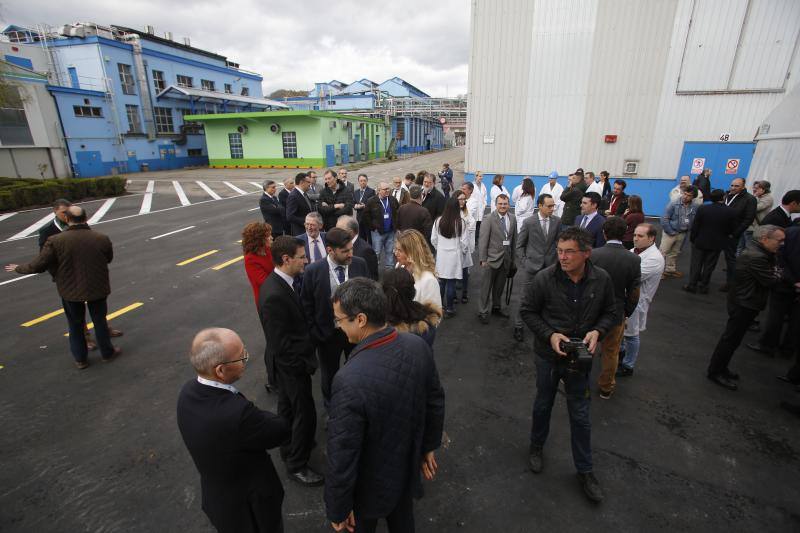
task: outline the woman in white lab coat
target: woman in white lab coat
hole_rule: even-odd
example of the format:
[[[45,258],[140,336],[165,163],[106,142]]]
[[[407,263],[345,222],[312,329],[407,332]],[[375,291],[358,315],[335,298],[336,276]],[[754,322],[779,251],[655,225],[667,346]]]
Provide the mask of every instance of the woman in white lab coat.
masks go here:
[[[467,247],[463,250],[462,263],[462,294],[461,303],[468,303],[468,292],[469,270],[473,265],[473,254],[475,250],[475,239],[476,221],[468,206],[468,201],[464,192],[458,191],[456,194],[459,204],[461,218],[469,234]]]
[[[447,199],[442,216],[438,218],[434,222],[431,235],[431,242],[436,251],[436,271],[439,277],[440,293],[444,306],[445,317],[449,318],[455,315],[454,303],[456,288],[456,280],[462,279],[464,250],[468,248],[470,233],[466,225],[462,220],[459,202],[455,196]]]
[[[515,215],[517,222],[517,231],[520,232],[524,221],[534,215],[537,201],[535,187],[532,180],[528,177],[525,177],[522,182],[522,193],[515,205]]]
[[[476,233],[475,237],[477,242],[479,237],[480,227],[485,212],[485,208],[487,204],[487,189],[485,184],[483,184],[483,176],[481,171],[476,171],[473,183],[474,190],[471,198],[474,197],[478,201],[477,216],[475,217],[476,223]]]
[[[501,194],[505,194],[509,199],[509,204],[511,200],[511,196],[507,188],[503,185],[504,179],[504,175],[498,173],[493,179],[493,184],[491,188],[490,193],[491,204],[490,208],[492,212],[496,209],[496,198]]]

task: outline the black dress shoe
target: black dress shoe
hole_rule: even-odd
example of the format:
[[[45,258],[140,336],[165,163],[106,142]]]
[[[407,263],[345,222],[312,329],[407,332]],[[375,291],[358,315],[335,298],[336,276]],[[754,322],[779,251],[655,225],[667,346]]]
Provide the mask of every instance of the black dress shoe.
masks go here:
[[[485,314],[479,314],[478,317],[479,321],[484,325],[489,324],[489,319],[487,315]]]
[[[783,375],[779,376],[776,376],[777,379],[784,382],[791,384],[796,385],[800,384],[800,380],[793,380],[787,375]]]
[[[591,471],[588,473],[579,473],[577,474],[582,487],[587,497],[592,501],[596,503],[601,503],[605,497],[598,481]]]
[[[528,463],[531,471],[538,474],[542,471],[543,467],[543,455],[541,446],[531,445],[530,447]]]
[[[510,314],[506,311],[501,308],[493,308],[492,311],[492,315],[500,316],[501,317],[505,318],[509,318]]]
[[[455,317],[456,313],[454,309],[448,309],[450,310],[445,310],[444,314],[445,318],[451,318]]]
[[[634,372],[634,369],[632,368],[627,367],[623,365],[620,365],[616,373],[617,378],[618,377],[625,377],[632,376]]]
[[[469,300],[468,296],[464,295],[461,299],[461,303],[463,304],[467,304],[469,301]]]
[[[296,482],[306,486],[321,486],[324,482],[324,477],[307,466],[297,471],[288,473],[289,478]]]
[[[697,289],[697,292],[700,294],[705,295],[709,293],[709,291],[708,287],[701,287]]]
[[[729,390],[734,391],[738,389],[738,385],[732,380],[724,375],[719,374],[717,375],[707,375],[708,379],[720,386]]]
[[[733,380],[738,381],[740,378],[739,374],[728,369],[724,370],[726,371],[723,371],[722,375],[731,380]]]
[[[759,343],[755,342],[746,343],[746,347],[754,351],[766,354],[773,354],[774,350],[763,346]]]
[[[697,291],[696,287],[689,285],[685,285],[681,288],[686,292],[692,293],[696,293]]]
[[[516,341],[521,342],[524,340],[523,329],[520,327],[514,327],[513,337]]]

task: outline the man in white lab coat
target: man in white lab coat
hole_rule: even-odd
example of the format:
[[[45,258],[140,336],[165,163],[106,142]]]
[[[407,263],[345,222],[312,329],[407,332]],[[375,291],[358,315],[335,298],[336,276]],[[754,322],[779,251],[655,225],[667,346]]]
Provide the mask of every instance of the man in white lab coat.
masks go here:
[[[553,215],[560,218],[562,215],[564,206],[564,202],[561,200],[561,196],[564,190],[562,185],[557,182],[558,175],[557,171],[554,171],[549,174],[548,183],[544,185],[540,191],[540,194],[550,194],[553,198],[555,202],[555,208]]]
[[[631,316],[627,319],[623,342],[625,353],[617,372],[617,377],[631,376],[638,356],[640,343],[639,334],[646,329],[646,321],[650,304],[658,288],[665,266],[665,260],[655,243],[657,232],[654,226],[646,222],[637,226],[634,232],[634,247],[631,252],[638,254],[641,260],[641,280],[639,300],[636,308]]]

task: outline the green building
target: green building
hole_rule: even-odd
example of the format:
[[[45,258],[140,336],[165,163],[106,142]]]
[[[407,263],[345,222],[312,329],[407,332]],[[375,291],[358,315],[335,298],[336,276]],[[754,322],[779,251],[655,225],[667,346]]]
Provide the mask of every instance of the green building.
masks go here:
[[[186,115],[186,120],[202,123],[204,127],[210,168],[303,168],[332,166],[345,163],[382,157],[387,150],[389,129],[383,120],[317,111],[270,111],[199,115]]]

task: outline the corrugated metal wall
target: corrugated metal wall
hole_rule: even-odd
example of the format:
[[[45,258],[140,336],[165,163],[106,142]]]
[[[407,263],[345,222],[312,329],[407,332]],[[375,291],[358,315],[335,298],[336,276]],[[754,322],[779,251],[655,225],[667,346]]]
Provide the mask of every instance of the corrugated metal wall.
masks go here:
[[[654,2],[623,0],[474,0],[472,7],[467,139],[465,170],[517,174],[545,174],[554,168],[564,173],[580,165],[597,170],[604,168],[619,176],[624,159],[640,160],[639,177],[674,178],[684,141],[717,141],[721,133],[729,133],[731,141],[752,141],[759,124],[793,86],[800,63],[797,45],[800,28],[800,0],[666,0]],[[618,134],[617,144],[604,144],[604,134]],[[719,95],[707,91],[737,91]]]

